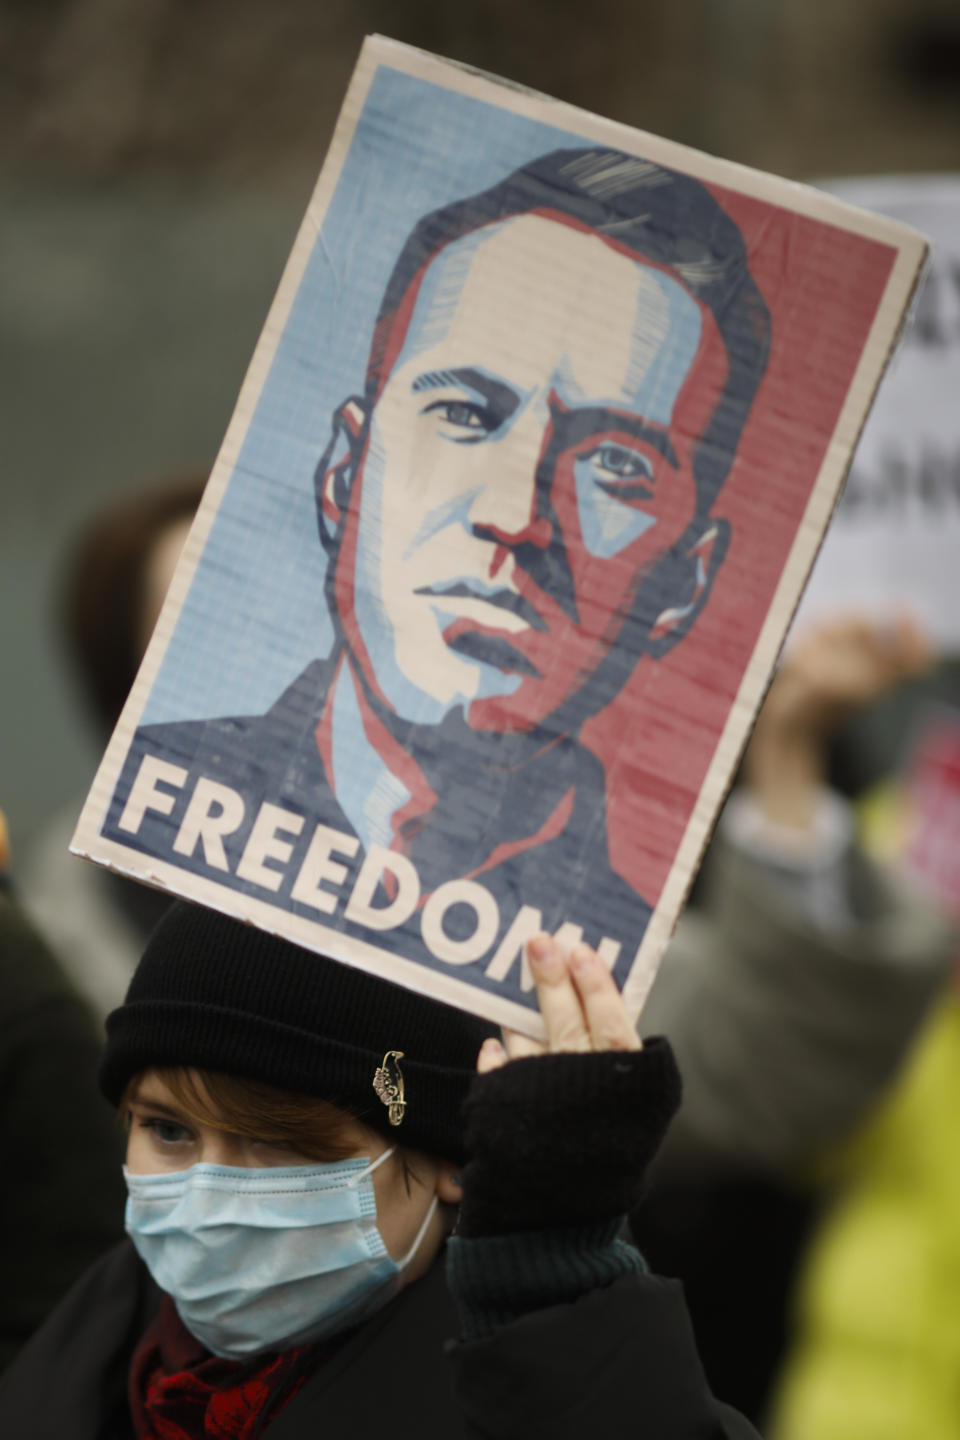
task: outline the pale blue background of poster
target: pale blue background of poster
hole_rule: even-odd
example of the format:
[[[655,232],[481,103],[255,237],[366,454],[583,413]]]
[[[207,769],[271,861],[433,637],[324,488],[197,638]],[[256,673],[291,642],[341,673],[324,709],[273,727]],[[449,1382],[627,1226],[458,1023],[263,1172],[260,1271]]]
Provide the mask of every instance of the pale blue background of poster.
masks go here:
[[[557,149],[588,144],[582,136],[527,119],[382,66],[376,71],[340,178],[299,287],[243,445],[163,663],[146,704],[141,723],[263,713],[311,660],[330,651],[333,634],[323,594],[325,558],[318,535],[313,490],[314,471],[328,439],[331,414],[343,399],[361,392],[372,328],[386,282],[404,240],[422,214],[486,188],[535,156]]]

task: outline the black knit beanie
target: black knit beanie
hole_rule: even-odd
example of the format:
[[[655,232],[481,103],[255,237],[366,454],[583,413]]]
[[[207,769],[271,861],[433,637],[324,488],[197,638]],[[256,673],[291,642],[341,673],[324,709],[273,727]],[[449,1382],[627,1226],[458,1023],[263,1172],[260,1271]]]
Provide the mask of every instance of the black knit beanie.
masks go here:
[[[456,1161],[463,1158],[461,1106],[472,1078],[480,1045],[495,1027],[468,1014],[312,952],[215,911],[179,901],[170,908],[153,933],[130,984],[124,1004],[107,1017],[107,1043],[100,1071],[101,1090],[116,1105],[132,1077],[151,1066],[186,1066],[219,1071],[332,1101],[396,1142]],[[390,1051],[400,1056],[386,1062],[393,1079],[402,1074],[405,1104],[399,1124],[391,1123],[390,1108],[373,1083]]]

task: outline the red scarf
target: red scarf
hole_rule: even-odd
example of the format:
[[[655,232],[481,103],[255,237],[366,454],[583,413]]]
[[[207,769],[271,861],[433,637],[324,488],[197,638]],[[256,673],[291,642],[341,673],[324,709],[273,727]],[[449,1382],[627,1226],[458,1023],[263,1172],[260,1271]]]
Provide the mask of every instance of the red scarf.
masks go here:
[[[322,1361],[325,1352],[316,1345],[302,1346],[283,1353],[240,1362],[215,1357],[185,1329],[169,1296],[164,1296],[159,1310],[131,1359],[129,1401],[137,1440],[256,1440],[269,1421],[292,1399]]]

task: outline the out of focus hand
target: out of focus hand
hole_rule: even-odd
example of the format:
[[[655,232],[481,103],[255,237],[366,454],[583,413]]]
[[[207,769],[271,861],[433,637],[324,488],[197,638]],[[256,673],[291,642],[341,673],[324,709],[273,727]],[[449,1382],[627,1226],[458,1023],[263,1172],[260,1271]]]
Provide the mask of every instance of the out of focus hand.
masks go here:
[[[904,681],[928,669],[935,657],[926,636],[912,620],[905,618],[883,625],[861,617],[849,617],[819,625],[807,633],[786,656],[772,685],[760,717],[766,726],[809,730],[819,734],[827,733],[856,709],[871,703]]]
[[[818,625],[787,652],[761,710],[744,762],[744,775],[756,801],[771,821],[800,828],[808,826],[825,773],[826,743],[833,731],[856,710],[873,703],[898,685],[928,669],[935,659],[933,649],[921,629],[908,617],[882,624],[859,616],[850,616]]]
[[[545,1042],[506,1029],[502,1042],[489,1038],[479,1050],[477,1073],[486,1074],[517,1058],[549,1053],[624,1050],[639,1050],[640,1041],[622,999],[605,964],[590,947],[582,944],[564,948],[544,933],[533,938],[527,945],[527,955],[547,1033]]]

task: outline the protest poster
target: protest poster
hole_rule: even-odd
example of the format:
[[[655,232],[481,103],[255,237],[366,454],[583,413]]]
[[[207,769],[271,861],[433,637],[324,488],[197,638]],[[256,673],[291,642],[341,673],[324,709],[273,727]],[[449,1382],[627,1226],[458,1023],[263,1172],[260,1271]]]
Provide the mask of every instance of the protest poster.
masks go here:
[[[366,42],[328,154],[139,676],[85,804],[72,848],[92,859],[531,1034],[542,1033],[522,942],[539,928],[596,945],[638,1014],[747,735],[924,259],[925,242],[912,231],[801,187],[709,157],[377,37]]]
[[[885,378],[859,444],[836,516],[830,527],[797,618],[796,632],[825,617],[856,611],[880,620],[911,613],[943,654],[960,655],[960,406],[960,177],[923,175],[853,179],[828,185],[832,194],[915,226],[932,240],[931,260],[900,347]]]

